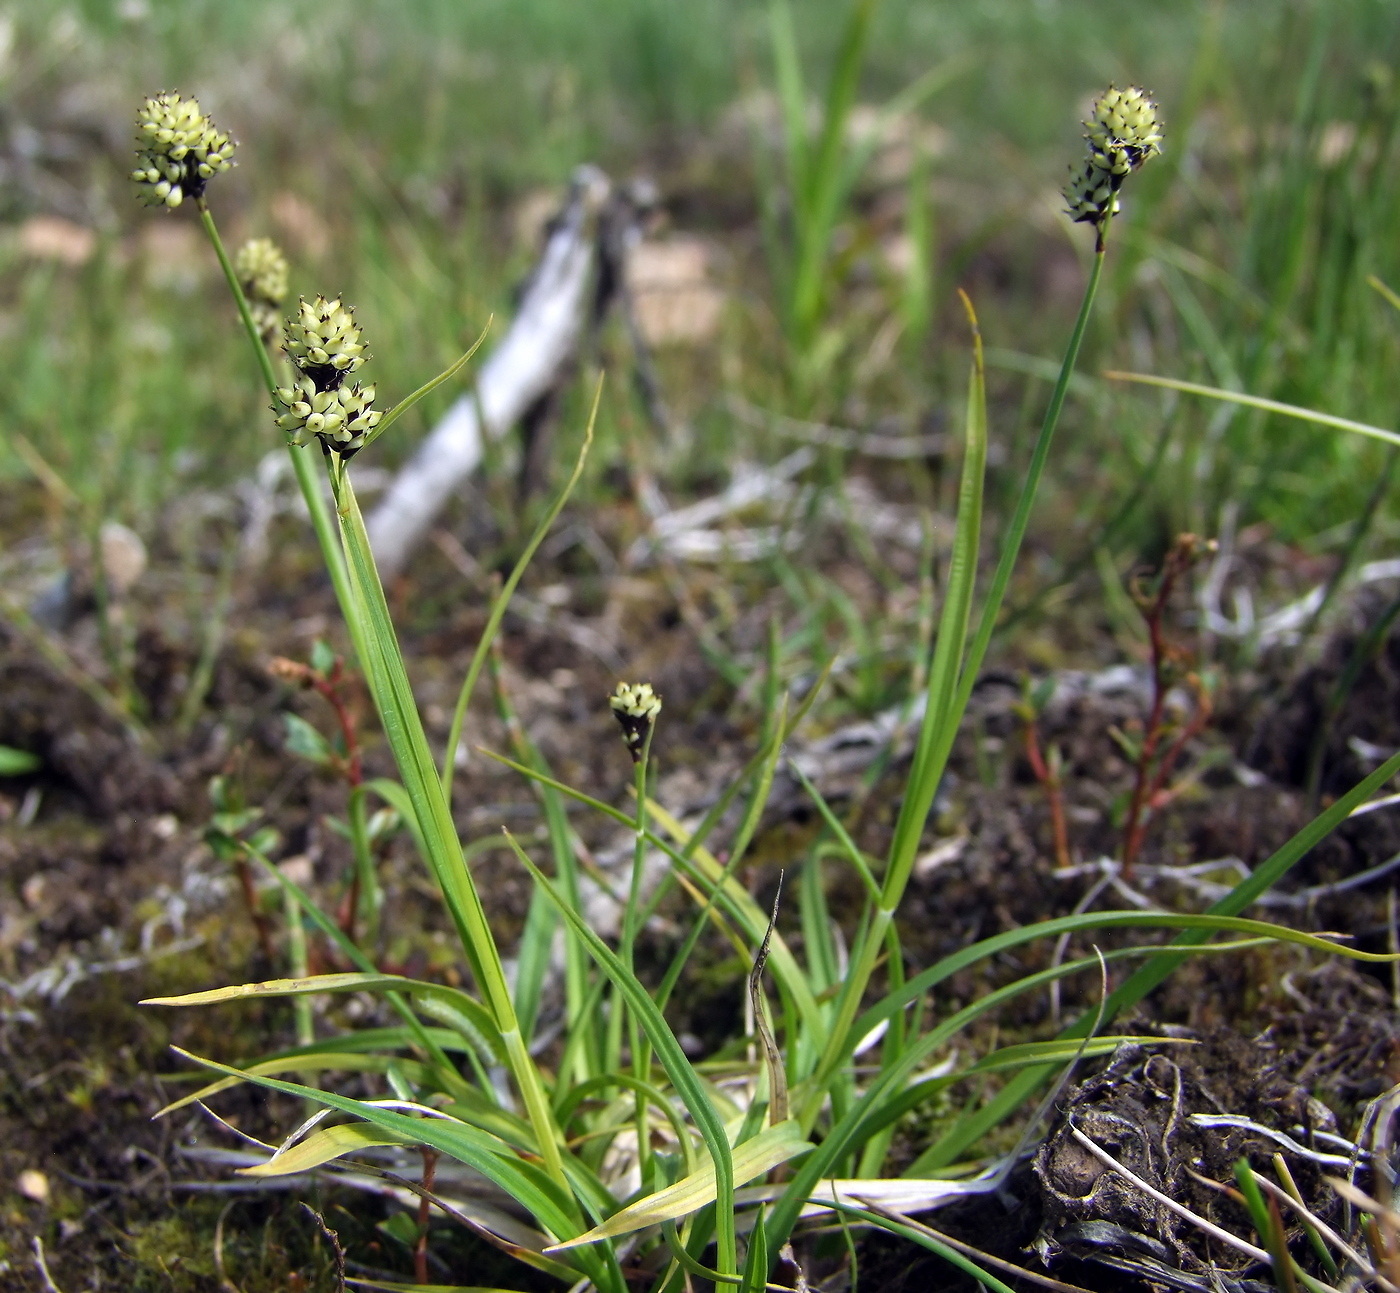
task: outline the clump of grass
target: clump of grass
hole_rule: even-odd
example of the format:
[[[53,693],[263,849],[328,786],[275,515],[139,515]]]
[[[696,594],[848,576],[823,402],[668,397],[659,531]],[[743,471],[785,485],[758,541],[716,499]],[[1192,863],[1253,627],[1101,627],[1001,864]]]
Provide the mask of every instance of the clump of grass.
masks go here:
[[[1160,133],[1149,97],[1111,89],[1094,108],[1085,160],[1070,188],[1071,212],[1095,226],[1097,248],[1080,309],[990,580],[978,600],[988,426],[982,341],[970,299],[962,297],[971,341],[955,534],[935,641],[918,670],[925,712],[888,855],[870,859],[810,783],[806,787],[864,898],[845,968],[826,911],[820,854],[812,854],[797,885],[806,951],[801,959],[737,877],[789,738],[819,693],[816,687],[795,707],[775,683],[767,688],[761,746],[700,825],[688,830],[656,800],[648,779],[660,702],[647,684],[622,684],[612,698],[635,770],[636,801],[627,812],[554,778],[522,735],[512,765],[538,788],[547,811],[552,871],[506,835],[536,894],[512,982],[471,871],[451,814],[452,774],[463,717],[517,578],[578,478],[592,435],[592,419],[578,465],[492,606],[440,764],[429,746],[357,502],[351,459],[372,448],[410,404],[458,372],[470,354],[374,420],[372,388],[347,384],[369,361],[350,307],[335,297],[304,302],[283,333],[294,382],[280,380],[237,271],[221,243],[206,190],[189,193],[229,284],[295,466],[341,610],[399,774],[362,787],[403,816],[449,913],[472,984],[468,990],[381,971],[360,943],[272,863],[258,840],[233,831],[229,848],[273,877],[286,897],[293,934],[304,919],[349,969],[156,999],[154,1004],[195,1006],[255,997],[381,992],[400,1020],[366,1041],[353,1035],[315,1039],[241,1068],[191,1056],[220,1077],[173,1109],[246,1081],[304,1098],[345,1120],[310,1119],[249,1175],[272,1178],[388,1147],[419,1147],[427,1165],[443,1155],[467,1166],[529,1219],[526,1225],[477,1224],[483,1237],[567,1287],[583,1281],[613,1293],[640,1282],[669,1293],[698,1277],[752,1291],[767,1287],[810,1206],[850,1211],[933,1249],[995,1288],[998,1280],[884,1203],[922,1190],[930,1201],[998,1188],[1007,1162],[956,1185],[942,1178],[990,1129],[1021,1113],[1052,1074],[1125,1041],[1098,1028],[1139,1001],[1186,956],[1274,939],[1363,959],[1384,959],[1238,914],[1400,766],[1398,755],[1337,802],[1205,915],[1098,911],[1041,922],[980,941],[907,978],[896,920],[942,774],[1005,600],[1102,275],[1121,185],[1155,153]],[[1023,976],[951,1014],[939,1014],[929,994],[958,971],[1038,939],[1098,930],[1179,931],[1172,946],[1127,946],[1106,958],[1143,962],[1105,1001],[1050,1040],[1007,1048],[948,1074],[928,1075],[929,1062],[970,1024],[1017,997],[1102,964],[1089,957]],[[666,1008],[687,959],[708,930],[727,938],[752,965],[748,991],[758,1045],[750,1058],[738,1037],[719,1054],[692,1060],[667,1024]],[[580,862],[562,804],[569,799],[635,833],[635,863],[616,947],[592,929],[579,898]],[[1012,1073],[995,1098],[954,1118],[894,1190],[887,1176],[894,1127],[906,1114],[972,1070]],[[695,903],[693,926],[659,986],[637,977],[632,946],[648,912],[679,888]],[[558,933],[566,949],[563,1039],[553,1047],[540,1036],[539,979]],[[355,1098],[285,1076],[346,1070],[383,1083],[383,1096]],[[739,829],[723,862],[710,840],[729,806],[741,804]],[[638,877],[653,851],[670,863],[658,891],[646,896]],[[770,1019],[764,983],[771,976],[779,1002]],[[424,1197],[438,1204],[425,1167]]]

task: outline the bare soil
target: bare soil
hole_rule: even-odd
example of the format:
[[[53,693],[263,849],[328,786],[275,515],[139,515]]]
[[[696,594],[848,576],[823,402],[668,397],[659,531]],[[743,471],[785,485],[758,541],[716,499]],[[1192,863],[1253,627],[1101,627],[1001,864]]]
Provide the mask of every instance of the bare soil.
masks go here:
[[[302,1197],[339,1236],[354,1270],[411,1280],[411,1258],[377,1223],[389,1214],[381,1200],[315,1187],[303,1193],[246,1190],[203,1153],[233,1140],[197,1111],[154,1122],[151,1115],[183,1088],[182,1065],[165,1048],[246,1059],[292,1041],[291,1011],[279,1003],[166,1013],[137,1007],[140,998],[281,974],[267,959],[237,878],[204,843],[212,775],[224,775],[281,835],[278,850],[333,910],[344,895],[350,854],[327,820],[343,809],[343,786],[287,750],[283,712],[330,731],[329,712],[314,695],[291,688],[268,669],[274,656],[306,660],[313,641],[339,640],[330,593],[291,543],[264,569],[240,577],[210,684],[194,723],[181,731],[179,714],[200,654],[198,606],[171,609],[173,582],[157,552],[152,572],[120,611],[134,705],[151,735],[138,737],[9,625],[0,628],[0,743],[32,751],[44,765],[33,775],[0,782],[0,1288],[44,1289],[33,1254],[40,1238],[55,1285],[75,1289],[330,1289],[336,1286],[329,1246]],[[948,1233],[1059,1278],[1101,1289],[1145,1287],[1154,1263],[1206,1288],[1203,1272],[1213,1267],[1251,1289],[1249,1262],[1206,1244],[1175,1218],[1121,1185],[1082,1155],[1065,1128],[1115,1129],[1117,1151],[1163,1189],[1254,1241],[1247,1218],[1223,1197],[1194,1182],[1193,1172],[1228,1181],[1236,1158],[1262,1165],[1277,1146],[1246,1130],[1202,1126],[1190,1114],[1237,1114],[1305,1139],[1315,1129],[1353,1131],[1366,1103],[1400,1081],[1400,1035],[1390,974],[1274,947],[1190,960],[1123,1030],[1163,1035],[1164,1045],[1084,1066],[1064,1093],[1039,1150],[1001,1195],[930,1219]],[[705,807],[757,740],[756,694],[723,680],[704,637],[721,619],[734,649],[761,651],[771,591],[757,574],[591,568],[575,547],[557,551],[531,571],[526,607],[507,617],[501,653],[502,690],[558,776],[605,800],[623,803],[631,771],[603,700],[619,675],[650,679],[665,698],[660,796],[686,814]],[[1060,680],[1039,725],[1043,743],[1058,745],[1075,870],[1056,874],[1045,787],[1031,773],[1014,704],[1022,678],[1015,653],[981,684],[902,914],[901,933],[913,969],[971,940],[1073,910],[1105,875],[1133,770],[1114,734],[1140,724],[1146,707],[1141,663],[1079,625],[1057,654],[1083,664]],[[1235,858],[1252,867],[1311,815],[1305,782],[1322,715],[1377,608],[1362,598],[1337,617],[1325,650],[1300,671],[1288,651],[1228,674],[1217,692],[1217,716],[1182,761],[1182,792],[1153,821],[1135,873],[1091,898],[1203,909],[1212,883],[1230,884],[1229,864],[1199,874],[1181,869],[1197,862]],[[1400,820],[1392,811],[1351,821],[1309,855],[1281,888],[1301,897],[1254,913],[1385,951],[1393,937],[1393,875],[1350,890],[1327,888],[1400,853]],[[441,741],[457,684],[482,627],[486,571],[475,584],[429,548],[392,591],[431,736]],[[1369,769],[1366,750],[1400,745],[1400,646],[1384,639],[1357,674],[1325,737],[1321,795],[1336,794]],[[449,929],[404,840],[391,844],[383,868],[387,902],[381,962],[414,974],[454,979]],[[704,949],[676,997],[673,1024],[688,1044],[707,1047],[735,1034],[741,1015],[743,967]],[[476,840],[506,824],[526,839],[542,824],[536,800],[520,777],[474,754],[459,781],[459,826]],[[842,761],[832,756],[818,777],[877,856],[891,828],[908,754],[862,786],[876,748]],[[820,822],[790,781],[775,786],[773,805],[744,867],[755,893],[771,894],[778,868],[799,858]],[[959,1287],[949,1267],[912,1247],[883,1238],[861,1241],[860,1283],[899,1289]],[[530,889],[507,852],[481,854],[476,878],[508,945],[524,921]],[[526,1287],[466,1238],[435,1233],[435,1278]],[[940,1013],[1049,961],[1056,949],[1032,945],[1010,963],[979,966],[941,988]],[[887,592],[829,535],[812,550],[868,615],[888,613]],[[256,1136],[286,1130],[297,1111],[284,1102],[245,1090],[223,1098],[219,1115]],[[1053,1027],[1054,1005],[1047,996],[1012,1007],[966,1042],[975,1050],[996,1040],[1034,1039]],[[109,682],[93,610],[82,611],[50,639]],[[868,717],[849,696],[817,707],[810,745]],[[484,693],[472,710],[470,741],[509,750],[510,734]],[[659,975],[677,943],[665,910],[641,950],[643,971]],[[585,518],[614,551],[638,520],[628,504]],[[898,1150],[910,1160],[937,1133],[938,1111],[901,1128]],[[814,1278],[849,1281],[845,1261],[814,1244],[804,1255]],[[1292,1162],[1305,1195],[1325,1216],[1335,1207],[1319,1172]],[[364,1002],[319,1007],[318,1028],[370,1021]],[[1098,996],[1096,976],[1068,982],[1062,1012]],[[610,831],[580,814],[577,825],[586,845],[605,854]],[[367,772],[390,775],[390,763],[365,721]],[[1108,665],[1139,665],[1118,688],[1097,685]],[[849,881],[833,872],[833,911]],[[452,523],[471,550],[469,520]]]

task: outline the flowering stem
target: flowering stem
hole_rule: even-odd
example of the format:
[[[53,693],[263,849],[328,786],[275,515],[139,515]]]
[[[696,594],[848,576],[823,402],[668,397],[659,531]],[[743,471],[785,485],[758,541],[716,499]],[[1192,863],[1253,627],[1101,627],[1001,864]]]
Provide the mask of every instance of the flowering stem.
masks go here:
[[[343,554],[337,541],[335,527],[310,456],[296,447],[288,446],[293,467],[310,515],[337,598],[354,643],[357,657],[363,660],[359,628],[350,612],[352,604]],[[257,359],[261,373],[270,395],[274,393],[278,385],[275,371],[205,197],[201,194],[195,201],[202,223],[235,301],[241,319]]]
[[[634,852],[628,900],[624,913],[619,953],[626,968],[631,972],[634,964],[634,947],[641,904],[641,888],[645,865],[647,822],[647,774],[650,748],[655,729],[654,721],[648,729],[641,753],[635,764],[636,816]],[[635,1110],[638,1164],[643,1187],[647,1181],[650,1151],[646,1098],[638,1087]],[[634,1075],[639,1082],[646,1082],[650,1065],[650,1049],[637,1020],[630,1021],[630,1036]],[[619,992],[614,999],[614,1011],[622,1012],[624,1005]]]
[[[328,459],[353,598],[346,618],[364,645],[364,673],[421,831],[421,848],[443,895],[480,992],[499,1029],[508,1065],[521,1095],[546,1172],[568,1190],[557,1131],[539,1072],[524,1043],[500,955],[467,863],[417,707],[359,507],[344,460],[333,452]]]
[[[815,1125],[824,1091],[856,1039],[849,1033],[884,946],[884,940],[912,874],[922,833],[997,621],[1018,556],[1102,275],[1104,251],[1099,245],[1080,308],[1045,415],[1013,516],[1002,541],[999,559],[972,642],[961,653],[961,660],[935,658],[932,674],[945,698],[940,705],[932,683],[909,787],[897,821],[881,892],[861,946],[854,952],[826,1045],[800,1116],[804,1131]],[[971,496],[959,504],[960,523],[964,506],[972,506]],[[980,509],[980,491],[975,504]]]

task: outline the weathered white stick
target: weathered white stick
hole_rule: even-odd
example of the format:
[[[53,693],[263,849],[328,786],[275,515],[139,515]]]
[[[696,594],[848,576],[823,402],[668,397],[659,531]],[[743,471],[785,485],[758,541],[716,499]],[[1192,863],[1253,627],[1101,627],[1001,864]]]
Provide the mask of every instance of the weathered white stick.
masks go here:
[[[481,367],[474,390],[456,401],[398,474],[366,522],[377,563],[386,578],[399,572],[452,493],[481,462],[485,436],[499,438],[549,389],[574,351],[587,321],[598,253],[597,220],[612,188],[606,176],[594,166],[583,166],[575,170],[569,202],[553,229],[540,260],[524,290],[517,313],[503,339]]]

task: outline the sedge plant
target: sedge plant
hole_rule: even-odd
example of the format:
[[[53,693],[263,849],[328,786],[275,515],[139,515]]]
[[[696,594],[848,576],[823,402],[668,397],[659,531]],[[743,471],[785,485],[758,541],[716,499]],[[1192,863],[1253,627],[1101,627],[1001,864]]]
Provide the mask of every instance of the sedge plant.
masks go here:
[[[220,243],[205,188],[229,164],[233,145],[188,98],[160,95],[142,109],[141,195],[169,208],[191,199],[224,270],[303,487],[354,650],[399,774],[357,786],[401,814],[441,895],[471,981],[463,988],[386,972],[312,896],[273,866],[260,837],[237,836],[239,856],[279,885],[289,905],[348,969],[157,999],[161,1005],[208,1006],[250,997],[380,993],[399,1022],[364,1035],[301,1038],[299,1046],[238,1064],[190,1056],[218,1076],[173,1109],[247,1082],[312,1101],[323,1111],[245,1175],[264,1179],[317,1169],[354,1155],[363,1165],[431,1150],[423,1161],[454,1161],[499,1208],[472,1221],[479,1236],[565,1287],[676,1293],[697,1277],[747,1291],[779,1286],[801,1219],[814,1208],[857,1214],[965,1265],[969,1261],[902,1213],[999,1186],[1003,1170],[961,1171],[981,1135],[1019,1112],[1055,1071],[1123,1042],[1096,1027],[1140,1000],[1185,957],[1276,940],[1349,956],[1385,959],[1239,914],[1311,846],[1400,767],[1400,755],[1344,796],[1208,913],[1088,912],[1005,931],[907,977],[896,919],[931,807],[1011,578],[1097,289],[1121,186],[1160,146],[1156,107],[1141,90],[1110,90],[1094,105],[1086,157],[1066,190],[1072,216],[1094,228],[1097,243],[1082,307],[990,581],[975,616],[988,431],[980,335],[965,297],[972,338],[956,531],[936,640],[919,669],[925,714],[887,857],[868,858],[814,786],[804,783],[830,834],[793,883],[805,941],[801,958],[739,877],[785,749],[821,687],[793,706],[778,685],[774,650],[758,748],[698,825],[684,826],[654,794],[660,699],[646,683],[623,683],[610,699],[635,770],[635,801],[619,808],[558,779],[516,724],[512,764],[539,792],[547,827],[547,861],[510,836],[462,841],[451,813],[452,772],[474,685],[491,660],[491,641],[522,568],[578,478],[582,460],[492,606],[440,760],[426,735],[355,495],[354,466],[410,404],[465,361],[381,415],[363,374],[369,354],[351,307],[335,297],[303,301],[282,331],[288,375],[280,379],[237,272]],[[1001,1048],[946,1070],[932,1064],[966,1028],[1007,1002],[1103,964],[1097,956],[1062,962],[999,987],[951,1014],[937,1010],[937,988],[957,973],[1034,941],[1094,930],[1176,934],[1175,941],[1113,948],[1106,962],[1142,962],[1101,1004],[1054,1039]],[[689,956],[707,933],[725,939],[748,964],[752,1031],[696,1060],[684,1050],[665,1018]],[[635,858],[615,944],[594,929],[579,896],[584,858],[563,805],[571,800],[632,834]],[[888,1155],[895,1125],[955,1082],[985,1072],[1008,1075],[997,1096],[960,1116],[902,1177],[892,1177]],[[503,843],[530,877],[536,892],[511,979],[468,860]],[[641,980],[633,950],[648,915],[667,898],[692,904],[686,935],[661,984]],[[822,864],[831,855],[850,869],[865,899],[844,969],[826,906]],[[537,997],[558,936],[565,947],[562,1031],[551,1043]],[[335,1090],[334,1072],[381,1084],[382,1095],[358,1099]],[[650,893],[643,877],[656,856],[666,867]],[[712,838],[736,814],[739,825],[722,850]],[[415,1188],[444,1208],[452,1204],[425,1180]]]

